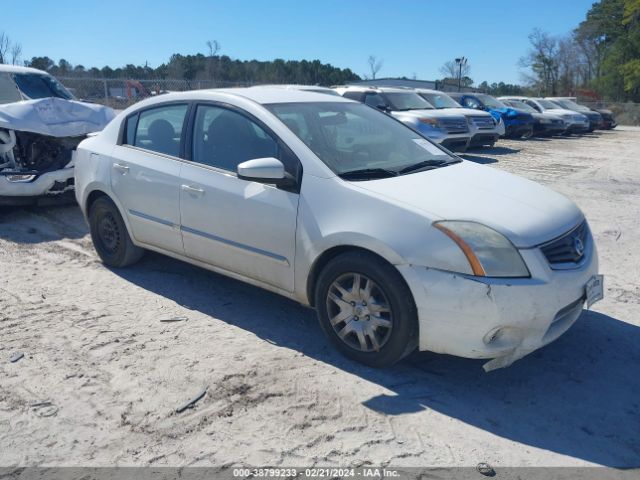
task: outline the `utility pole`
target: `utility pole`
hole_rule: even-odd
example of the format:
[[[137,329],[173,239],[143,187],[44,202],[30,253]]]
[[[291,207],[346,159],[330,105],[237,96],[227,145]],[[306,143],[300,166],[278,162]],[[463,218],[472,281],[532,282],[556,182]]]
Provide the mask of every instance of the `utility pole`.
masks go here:
[[[468,59],[467,58],[463,56],[464,57],[455,58],[455,61],[458,66],[459,70],[458,79],[458,92],[462,91],[461,90],[461,84],[462,70],[463,66],[467,64]]]

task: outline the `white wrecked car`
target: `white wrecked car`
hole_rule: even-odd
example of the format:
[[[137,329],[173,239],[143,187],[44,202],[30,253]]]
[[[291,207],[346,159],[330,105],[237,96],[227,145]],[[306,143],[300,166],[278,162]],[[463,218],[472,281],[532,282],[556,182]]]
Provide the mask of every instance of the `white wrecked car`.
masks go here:
[[[0,65],[0,205],[17,205],[37,203],[52,197],[59,197],[66,193],[72,193],[74,180],[72,154],[78,144],[90,133],[100,131],[115,115],[111,108],[77,101],[70,92],[53,77],[45,72],[36,69],[6,65]]]

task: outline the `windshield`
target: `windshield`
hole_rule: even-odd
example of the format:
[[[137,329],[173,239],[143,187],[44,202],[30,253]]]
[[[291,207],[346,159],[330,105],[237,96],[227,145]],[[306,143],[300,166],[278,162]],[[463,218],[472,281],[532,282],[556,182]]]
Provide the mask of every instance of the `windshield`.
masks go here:
[[[563,108],[571,110],[580,111],[586,111],[590,110],[587,107],[580,105],[575,102],[571,100],[565,99],[553,99],[552,102],[557,104]]]
[[[48,75],[27,73],[23,74],[14,74],[13,77],[19,89],[24,95],[30,99],[39,99],[52,97],[56,97],[70,100],[74,98],[72,94],[54,78]]]
[[[526,111],[530,113],[538,113],[535,109],[528,105],[520,101],[510,100],[512,101],[507,101],[503,102],[505,103],[512,107],[517,109]]]
[[[414,92],[383,92],[392,109],[397,111],[404,110],[427,109],[433,109],[434,107],[423,98]]]
[[[389,116],[365,105],[356,103],[306,102],[264,105],[273,113],[298,137],[336,174],[343,175],[360,171],[364,174],[358,179],[366,179],[368,173],[377,176],[394,176],[402,173],[405,169],[424,164],[430,168],[451,164],[459,161],[408,127]]]
[[[508,108],[507,106],[498,100],[491,96],[484,94],[476,94],[477,98],[481,100],[485,106],[495,109],[501,109]]]
[[[454,99],[445,94],[429,93],[421,92],[418,94],[437,109],[448,108],[463,108]]]
[[[554,109],[563,108],[561,106],[550,101],[542,99],[536,99],[535,101],[544,109]]]

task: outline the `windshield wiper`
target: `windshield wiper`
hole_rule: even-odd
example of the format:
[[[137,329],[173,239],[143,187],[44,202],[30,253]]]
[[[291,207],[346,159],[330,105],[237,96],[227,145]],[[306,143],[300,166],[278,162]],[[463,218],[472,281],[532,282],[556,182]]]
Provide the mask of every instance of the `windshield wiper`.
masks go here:
[[[351,180],[365,179],[376,178],[383,178],[394,177],[398,175],[398,171],[380,168],[364,168],[362,169],[357,169],[340,173],[339,176],[344,179]]]
[[[449,160],[432,160],[434,159],[420,162],[403,168],[398,171],[400,175],[418,171],[422,170],[426,170],[433,169],[453,163]]]

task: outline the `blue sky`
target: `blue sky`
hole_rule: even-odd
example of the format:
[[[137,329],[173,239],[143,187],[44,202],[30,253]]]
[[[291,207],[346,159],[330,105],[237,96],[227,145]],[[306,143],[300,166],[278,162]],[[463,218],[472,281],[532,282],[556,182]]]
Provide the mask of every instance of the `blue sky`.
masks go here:
[[[47,55],[56,61],[63,57],[74,65],[95,66],[123,66],[128,63],[158,65],[167,61],[172,53],[206,53],[206,40],[218,40],[222,48],[220,53],[239,59],[317,59],[344,68],[348,67],[361,76],[368,72],[366,59],[372,53],[385,62],[377,77],[404,76],[430,80],[441,77],[439,69],[444,62],[462,55],[469,57],[472,78],[478,83],[484,80],[514,83],[520,80],[517,63],[528,47],[527,36],[535,26],[554,34],[566,34],[582,20],[594,0],[488,0],[424,0],[420,1],[354,0],[295,1],[291,0],[183,0],[179,1],[117,0],[96,1],[92,0],[23,0],[4,2],[0,29],[23,45],[23,58]]]

